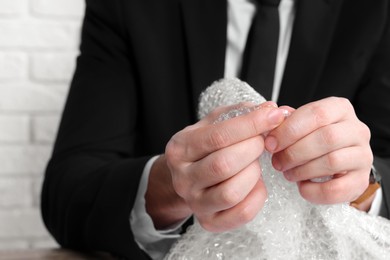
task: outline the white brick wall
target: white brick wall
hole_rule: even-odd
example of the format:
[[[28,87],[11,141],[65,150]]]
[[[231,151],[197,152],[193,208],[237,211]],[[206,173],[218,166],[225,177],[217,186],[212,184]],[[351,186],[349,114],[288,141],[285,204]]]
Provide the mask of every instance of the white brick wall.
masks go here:
[[[74,62],[78,52],[79,38],[81,22],[84,10],[84,0],[0,0],[0,250],[9,249],[44,248],[57,246],[44,227],[41,218],[39,208],[39,198],[44,170],[51,151],[69,84],[74,68]]]

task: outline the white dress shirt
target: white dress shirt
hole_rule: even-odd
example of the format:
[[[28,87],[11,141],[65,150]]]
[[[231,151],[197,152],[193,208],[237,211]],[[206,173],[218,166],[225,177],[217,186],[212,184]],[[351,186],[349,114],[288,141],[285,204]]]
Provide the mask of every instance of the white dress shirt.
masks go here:
[[[150,217],[147,213],[145,207],[145,201],[144,197],[151,167],[154,162],[157,158],[157,156],[149,160],[144,170],[140,183],[134,207],[131,213],[130,220],[131,227],[133,231],[135,239],[139,246],[145,250],[153,259],[163,259],[171,246],[180,236],[181,227],[184,222],[179,223],[173,227],[165,230],[156,230]],[[251,24],[257,8],[251,0],[228,0],[228,13],[227,42],[225,62],[225,78],[237,77],[240,73],[244,49]],[[289,49],[293,24],[295,17],[295,9],[294,0],[281,0],[279,7],[280,27],[278,48],[272,97],[272,101],[277,101],[283,74]],[[382,192],[379,190],[369,213],[378,215],[381,201]]]

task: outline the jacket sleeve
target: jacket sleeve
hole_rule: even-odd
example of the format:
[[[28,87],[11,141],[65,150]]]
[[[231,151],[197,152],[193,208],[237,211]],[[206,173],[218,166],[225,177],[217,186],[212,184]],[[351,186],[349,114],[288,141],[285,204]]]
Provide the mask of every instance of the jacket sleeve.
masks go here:
[[[371,61],[369,66],[361,88],[356,97],[357,104],[356,109],[359,118],[368,125],[371,131],[371,145],[374,155],[374,165],[383,178],[381,183],[383,194],[382,208],[380,214],[385,217],[390,218],[388,210],[390,207],[390,46],[390,6],[389,1],[383,1],[384,5],[382,16],[386,19],[383,28],[383,35],[381,41],[377,44],[377,49]]]
[[[88,0],[82,32],[81,53],[77,60],[77,66],[68,96],[53,153],[47,167],[42,193],[42,202],[41,206],[44,222],[50,232],[63,247],[85,250],[107,251],[117,255],[135,259],[147,259],[144,253],[135,243],[129,223],[129,218],[141,174],[149,156],[138,154],[134,147],[137,139],[137,114],[137,98],[136,81],[129,43],[124,26],[121,1]]]

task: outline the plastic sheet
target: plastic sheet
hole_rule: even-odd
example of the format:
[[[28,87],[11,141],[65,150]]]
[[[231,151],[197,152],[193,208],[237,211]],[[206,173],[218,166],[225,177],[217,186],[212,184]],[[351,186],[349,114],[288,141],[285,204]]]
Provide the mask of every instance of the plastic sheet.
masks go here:
[[[205,231],[196,221],[172,248],[166,258],[170,260],[177,259],[185,260],[230,259],[273,259],[333,259],[390,259],[390,221],[380,217],[372,216],[351,207],[347,204],[329,205],[315,205],[308,202],[301,197],[297,188],[296,184],[286,181],[281,173],[276,171],[272,166],[269,153],[264,153],[260,159],[262,167],[263,176],[268,192],[268,198],[263,208],[253,221],[237,229],[221,233],[213,233]],[[249,101],[258,104],[265,101],[262,97],[247,84],[236,79],[223,79],[210,86],[201,96],[199,107],[199,116],[203,117],[218,106],[235,104]]]

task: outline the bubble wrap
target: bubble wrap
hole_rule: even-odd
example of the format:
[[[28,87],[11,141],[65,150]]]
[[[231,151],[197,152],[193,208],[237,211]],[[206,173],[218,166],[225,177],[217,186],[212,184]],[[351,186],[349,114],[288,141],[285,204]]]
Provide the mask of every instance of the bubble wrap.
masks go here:
[[[231,259],[266,259],[270,260],[279,259],[332,259],[390,259],[390,221],[380,217],[371,216],[355,209],[346,204],[330,205],[314,205],[302,199],[297,188],[296,184],[286,181],[281,173],[276,171],[271,164],[271,156],[265,152],[260,159],[262,167],[263,177],[268,193],[268,197],[263,208],[253,221],[237,229],[221,233],[213,233],[205,231],[196,221],[170,250],[165,259],[171,260],[176,259],[186,260]],[[213,84],[202,94],[199,106],[199,114],[201,118],[218,106],[227,105],[248,101],[259,103],[265,100],[249,86],[237,79],[224,79]]]

